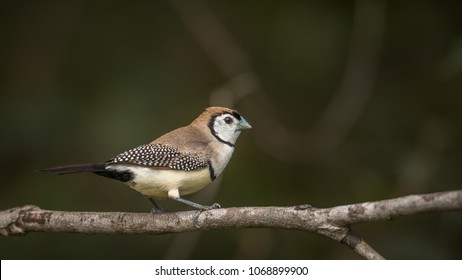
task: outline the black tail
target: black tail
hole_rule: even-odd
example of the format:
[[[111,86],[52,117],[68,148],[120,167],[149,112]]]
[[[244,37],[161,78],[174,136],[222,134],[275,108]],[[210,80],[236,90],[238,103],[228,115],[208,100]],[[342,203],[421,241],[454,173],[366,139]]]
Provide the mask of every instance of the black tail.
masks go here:
[[[59,175],[73,173],[89,172],[96,173],[100,172],[105,171],[105,165],[104,163],[101,163],[97,164],[83,164],[71,165],[55,167],[44,169],[38,170],[46,174]]]
[[[41,172],[46,174],[59,175],[75,173],[90,172],[102,176],[124,182],[130,181],[134,179],[134,174],[129,170],[122,171],[112,170],[106,170],[106,163],[98,163],[96,164],[82,164],[62,166],[38,170]]]

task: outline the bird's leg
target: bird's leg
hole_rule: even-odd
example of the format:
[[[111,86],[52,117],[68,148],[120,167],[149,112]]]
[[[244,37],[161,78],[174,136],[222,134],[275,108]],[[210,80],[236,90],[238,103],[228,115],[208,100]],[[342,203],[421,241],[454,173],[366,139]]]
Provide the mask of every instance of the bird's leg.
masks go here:
[[[184,199],[179,196],[179,190],[177,189],[173,189],[168,192],[168,196],[169,198],[174,200],[188,205],[194,208],[201,210],[204,210],[217,209],[222,207],[217,203],[212,204],[214,205],[209,206],[205,206],[188,200]]]
[[[198,209],[200,210],[204,210],[217,209],[222,207],[217,203],[214,203],[214,204],[210,206],[206,206],[187,200],[180,197],[175,197],[177,198],[172,198],[172,199]]]
[[[165,212],[163,208],[151,197],[148,197],[148,200],[155,206],[149,211],[152,213],[161,213]]]

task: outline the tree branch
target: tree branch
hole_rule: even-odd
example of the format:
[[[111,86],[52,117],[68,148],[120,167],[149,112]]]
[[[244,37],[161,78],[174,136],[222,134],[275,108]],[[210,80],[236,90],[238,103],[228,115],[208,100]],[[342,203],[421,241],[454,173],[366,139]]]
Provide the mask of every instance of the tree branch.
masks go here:
[[[379,259],[384,258],[363,240],[353,235],[350,228],[352,225],[375,221],[381,221],[423,213],[462,210],[462,190],[418,195],[411,195],[392,199],[339,206],[328,208],[315,208],[308,205],[285,207],[241,207],[216,209],[205,211],[192,211],[156,214],[146,213],[104,212],[70,212],[43,210],[36,206],[24,206],[0,211],[0,234],[5,236],[18,235],[23,235],[29,232],[55,232],[97,234],[160,234],[210,230],[236,228],[274,228],[302,230],[326,236],[348,246],[361,256],[368,259]]]

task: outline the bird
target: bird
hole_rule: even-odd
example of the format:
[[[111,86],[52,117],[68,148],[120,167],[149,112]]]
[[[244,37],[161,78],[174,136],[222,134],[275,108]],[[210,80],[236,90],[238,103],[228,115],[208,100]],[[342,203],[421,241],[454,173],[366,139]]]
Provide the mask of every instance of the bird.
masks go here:
[[[121,181],[150,200],[154,206],[150,212],[164,212],[164,209],[155,201],[159,199],[168,198],[185,204],[200,210],[208,210],[222,207],[216,203],[208,207],[181,197],[196,192],[204,188],[217,178],[224,170],[232,156],[235,148],[235,143],[241,132],[253,127],[236,110],[224,107],[206,107],[203,112],[188,125],[173,130],[161,136],[149,143],[141,145],[121,153],[105,162],[85,164],[77,164],[41,169],[42,173],[57,175],[76,173],[92,173],[109,178]]]

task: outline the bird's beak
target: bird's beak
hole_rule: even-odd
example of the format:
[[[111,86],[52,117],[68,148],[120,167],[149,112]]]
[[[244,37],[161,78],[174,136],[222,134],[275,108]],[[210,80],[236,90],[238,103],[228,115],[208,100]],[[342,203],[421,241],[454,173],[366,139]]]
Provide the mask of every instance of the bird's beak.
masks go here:
[[[252,128],[252,127],[242,116],[238,125],[238,129],[240,130],[244,130]]]

